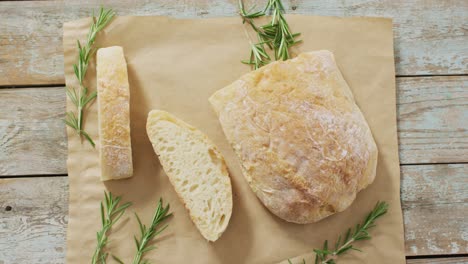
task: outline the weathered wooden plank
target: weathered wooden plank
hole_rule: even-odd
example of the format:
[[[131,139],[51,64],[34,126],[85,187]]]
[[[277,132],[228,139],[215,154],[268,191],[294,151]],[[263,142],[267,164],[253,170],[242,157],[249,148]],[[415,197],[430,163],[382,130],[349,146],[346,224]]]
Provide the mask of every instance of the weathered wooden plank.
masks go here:
[[[398,78],[398,98],[400,154],[402,164],[415,163],[468,162],[468,93],[467,85],[468,76],[449,77]],[[0,176],[54,174],[66,174],[66,141],[65,128],[62,120],[65,109],[65,93],[62,87],[42,88],[0,89],[0,97],[3,105],[0,110]]]
[[[400,159],[402,163],[435,163],[468,162],[468,76],[462,77],[442,77],[420,78],[397,78],[397,99],[398,125],[400,149]]]
[[[468,164],[458,165],[432,165],[402,166],[402,200],[406,233],[406,251],[408,255],[466,254],[468,250],[468,222],[464,220],[468,213]],[[64,263],[64,252],[67,216],[68,188],[68,177],[48,177],[46,178],[32,178],[0,179],[0,249],[0,263],[30,263],[33,259],[35,263]],[[449,259],[432,259],[425,262],[421,260],[412,260],[407,263],[462,263],[459,258],[455,262]]]
[[[402,176],[401,195],[405,226],[406,248],[407,255],[452,254],[466,254],[468,250],[468,164],[443,164],[439,165],[409,165],[401,167]]]
[[[431,258],[413,259],[409,259],[407,260],[407,264],[468,264],[468,257],[454,257],[456,256],[449,258]]]
[[[334,16],[382,16],[394,18],[396,63],[397,73],[401,75],[444,74],[457,74],[468,73],[466,65],[468,61],[468,37],[465,31],[468,24],[468,1],[462,0],[404,0],[384,1],[378,0],[320,1],[290,0],[285,2],[289,13]],[[62,22],[90,15],[92,9],[99,5],[94,1],[62,2],[47,1],[43,2],[0,2],[0,16],[2,20],[0,27],[0,85],[59,84],[64,83],[62,45]],[[104,4],[115,9],[119,15],[165,15],[185,18],[223,16],[235,16],[237,11],[237,0],[203,1],[186,0],[168,1],[161,0],[127,1],[106,0]],[[265,0],[251,0],[259,6],[264,6]]]
[[[66,166],[67,148],[65,128],[63,120],[65,109],[65,92],[64,88],[43,88],[39,89],[29,88],[22,88],[20,89],[0,89],[0,99],[1,103],[0,112],[0,175],[28,175],[32,174],[36,175],[47,174],[66,174]]]
[[[29,263],[65,263],[66,237],[66,227],[68,220],[68,181],[67,177],[55,177],[53,178],[38,178],[4,179],[0,179],[0,263],[4,264]]]

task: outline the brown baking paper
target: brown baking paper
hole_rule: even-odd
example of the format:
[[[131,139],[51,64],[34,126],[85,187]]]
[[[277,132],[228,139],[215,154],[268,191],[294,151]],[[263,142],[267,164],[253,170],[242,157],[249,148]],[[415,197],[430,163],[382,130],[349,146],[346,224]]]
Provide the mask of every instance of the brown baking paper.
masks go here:
[[[287,18],[293,31],[302,33],[303,44],[297,46],[296,51],[330,50],[335,54],[336,60],[371,128],[379,149],[377,177],[372,185],[358,194],[357,198],[349,208],[315,224],[301,225],[286,222],[273,215],[260,203],[242,176],[238,160],[225,138],[219,123],[207,100],[211,94],[229,84],[248,71],[249,67],[239,62],[248,56],[249,47],[240,18],[230,18],[186,20],[161,17],[116,17],[97,38],[96,47],[123,46],[128,67],[131,96],[131,131],[134,167],[133,179],[101,182],[98,152],[68,129],[68,165],[70,196],[67,244],[67,263],[89,263],[96,244],[95,232],[101,227],[99,205],[105,189],[123,197],[123,201],[132,201],[133,205],[117,225],[111,231],[108,250],[129,264],[135,252],[133,235],[139,232],[133,212],[138,213],[144,223],[148,224],[160,197],[170,204],[173,215],[168,222],[169,226],[156,240],[157,249],[144,256],[153,263],[275,263],[309,252],[321,246],[325,239],[333,241],[348,228],[360,222],[379,200],[391,203],[388,214],[378,220],[377,227],[371,230],[372,240],[355,243],[363,252],[351,252],[340,258],[339,263],[383,263],[396,264],[405,262],[402,217],[400,202],[400,181],[396,121],[395,81],[392,28],[392,20],[377,18],[350,18],[291,16]],[[231,174],[234,204],[232,217],[225,232],[218,241],[211,243],[204,240],[193,224],[164,173],[147,136],[145,128],[147,114],[152,109],[162,109],[170,112],[203,131],[213,140],[225,157]],[[90,23],[90,18],[64,24],[65,73],[67,86],[76,87],[77,83],[72,67],[77,57],[76,39],[85,39]],[[97,104],[93,103],[85,113],[84,128],[98,144]],[[92,59],[86,78],[86,85],[93,91],[96,85],[94,59]],[[75,110],[69,100],[66,109]],[[307,263],[312,263],[312,256],[308,256]]]

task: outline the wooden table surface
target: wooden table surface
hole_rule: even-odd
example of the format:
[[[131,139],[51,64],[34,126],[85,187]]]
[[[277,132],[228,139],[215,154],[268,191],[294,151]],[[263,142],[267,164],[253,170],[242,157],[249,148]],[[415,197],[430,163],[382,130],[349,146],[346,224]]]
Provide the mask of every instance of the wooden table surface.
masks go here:
[[[398,128],[401,169],[401,198],[404,217],[407,263],[468,263],[468,27],[468,0],[290,0],[285,2],[288,13],[337,16],[380,16],[393,18],[396,61]],[[142,1],[77,1],[73,2],[33,1],[0,2],[0,264],[13,263],[64,263],[68,207],[67,148],[64,122],[65,102],[62,44],[62,22],[88,16],[101,3],[116,10],[119,15],[166,15],[185,18],[227,16],[235,16],[237,9],[236,0],[152,0]],[[258,5],[263,7],[265,0],[256,0]]]

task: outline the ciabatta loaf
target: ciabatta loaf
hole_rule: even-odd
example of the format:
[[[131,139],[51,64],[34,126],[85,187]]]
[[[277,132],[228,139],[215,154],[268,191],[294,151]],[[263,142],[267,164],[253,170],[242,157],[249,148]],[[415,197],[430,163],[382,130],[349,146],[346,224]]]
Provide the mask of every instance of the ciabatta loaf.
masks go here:
[[[115,47],[102,48],[97,51],[96,61],[97,83],[97,88],[98,94],[97,98],[98,106],[99,132],[99,148],[101,172],[101,181],[126,178],[131,177],[133,173],[132,154],[130,132],[130,108],[129,104],[130,96],[127,68],[122,47],[114,46]]]
[[[373,182],[376,173],[377,155],[377,148],[367,122],[354,100],[353,95],[336,64],[332,53],[328,51],[317,51],[302,54],[293,59],[285,61],[277,61],[245,75],[230,85],[218,91],[209,99],[218,115],[225,134],[241,162],[243,173],[252,189],[267,208],[281,218],[294,223],[310,223],[346,209],[354,200],[358,192]]]
[[[227,168],[224,160],[214,144],[209,140],[205,134],[165,111],[154,110],[149,113],[147,121],[147,131],[149,138],[165,172],[188,211],[192,220],[203,236],[210,241],[216,241],[226,229],[232,212],[232,188]]]

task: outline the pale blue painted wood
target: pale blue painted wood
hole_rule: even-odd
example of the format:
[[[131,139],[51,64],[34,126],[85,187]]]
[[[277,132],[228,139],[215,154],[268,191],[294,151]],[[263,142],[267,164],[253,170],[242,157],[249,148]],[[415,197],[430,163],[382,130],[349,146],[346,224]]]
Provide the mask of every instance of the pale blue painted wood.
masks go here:
[[[113,1],[67,1],[63,4],[49,1],[27,2],[20,1],[8,2],[0,2],[0,16],[3,20],[0,24],[0,33],[2,44],[0,51],[0,85],[56,84],[64,83],[62,45],[61,39],[63,22],[87,16],[101,4],[115,9],[119,15],[164,15],[182,18],[196,18],[226,16],[237,16],[237,0],[198,1],[188,0],[164,1],[165,0],[123,1],[111,0]],[[288,13],[331,16],[376,16],[394,18],[396,67],[398,75],[468,74],[468,36],[465,31],[468,26],[468,0],[386,0],[346,0],[313,1],[309,0],[284,0]],[[266,0],[245,1],[255,2],[262,7]]]

